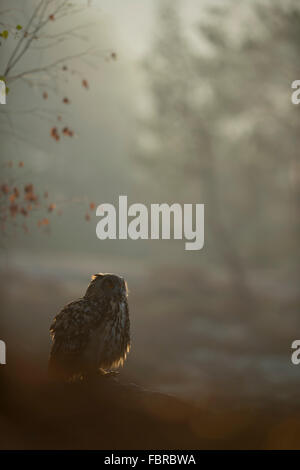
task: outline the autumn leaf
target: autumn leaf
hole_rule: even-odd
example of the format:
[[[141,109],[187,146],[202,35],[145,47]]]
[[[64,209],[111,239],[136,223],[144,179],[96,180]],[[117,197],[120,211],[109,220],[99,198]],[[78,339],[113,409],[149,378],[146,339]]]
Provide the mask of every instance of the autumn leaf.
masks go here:
[[[64,127],[62,131],[63,134],[70,137],[73,137],[74,133],[72,130],[67,127]]]
[[[86,221],[90,221],[90,216],[87,212],[85,215],[85,219]]]
[[[2,184],[1,186],[1,190],[3,193],[4,194],[8,194],[10,190],[9,189],[8,185],[6,184]]]
[[[38,203],[37,202],[38,199],[37,196],[32,193],[28,193],[25,197],[25,200],[32,202]]]
[[[20,209],[20,213],[25,217],[28,215],[28,211],[23,207]]]
[[[38,227],[45,226],[49,225],[49,219],[45,218],[42,218],[44,219],[38,221],[38,224],[37,222]]]
[[[70,100],[66,97],[64,98],[63,99],[63,103],[65,104],[69,104],[70,102]]]
[[[19,23],[16,27],[17,30],[21,30],[22,28],[22,27]]]
[[[25,193],[29,193],[33,192],[33,184],[28,184],[24,187],[24,191]]]
[[[18,189],[16,186],[13,191],[14,191],[14,194],[16,198],[18,198],[20,194]]]
[[[56,208],[56,204],[55,203],[51,203],[48,207],[48,212],[51,212]]]
[[[54,21],[55,19],[55,18],[54,14],[50,14],[52,15],[49,15],[49,20]]]
[[[85,79],[83,79],[82,82],[82,86],[87,89],[89,89],[89,85],[87,80]]]
[[[14,217],[15,217],[18,212],[18,205],[13,203],[14,204],[11,204],[9,208],[11,216]]]
[[[95,209],[95,203],[91,202],[89,205],[90,209],[91,210]]]
[[[50,132],[51,137],[55,140],[57,141],[61,138],[60,137],[58,133],[58,131],[56,127],[53,127]]]
[[[111,53],[111,58],[114,60],[118,59],[117,58],[117,54],[114,52]]]
[[[37,205],[38,198],[34,193],[34,188],[32,184],[27,184],[24,189],[25,195],[25,199],[26,201],[35,202]]]
[[[48,94],[45,90],[43,93],[43,99],[46,99],[44,100],[48,99]]]
[[[20,161],[18,165],[20,167],[24,167],[24,165],[23,161]]]

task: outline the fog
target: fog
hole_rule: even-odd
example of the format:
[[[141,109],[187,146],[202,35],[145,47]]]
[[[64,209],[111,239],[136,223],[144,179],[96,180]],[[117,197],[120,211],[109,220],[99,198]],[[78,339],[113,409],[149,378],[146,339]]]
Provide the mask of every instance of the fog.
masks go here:
[[[48,331],[52,318],[66,303],[83,295],[93,273],[100,272],[117,272],[128,280],[133,348],[121,373],[123,379],[194,402],[208,410],[215,409],[228,402],[232,408],[298,405],[299,370],[291,361],[291,345],[299,330],[299,107],[291,102],[291,83],[299,77],[300,12],[297,1],[222,1],[175,1],[101,0],[92,2],[73,2],[81,11],[51,20],[7,77],[7,104],[0,108],[1,129],[1,301],[2,305],[0,339],[7,343],[7,371],[16,377],[23,366],[36,370],[36,377],[45,377],[50,342]],[[205,204],[205,242],[202,251],[186,251],[183,240],[101,240],[96,237],[96,207],[104,203],[118,205],[119,195],[127,195],[129,204]],[[11,25],[25,25],[37,1],[1,1],[2,20],[9,33],[7,39],[1,38],[1,76],[19,37]],[[22,195],[27,184],[32,184],[39,200],[24,218],[21,212],[21,199],[15,214],[9,198],[16,186]]]

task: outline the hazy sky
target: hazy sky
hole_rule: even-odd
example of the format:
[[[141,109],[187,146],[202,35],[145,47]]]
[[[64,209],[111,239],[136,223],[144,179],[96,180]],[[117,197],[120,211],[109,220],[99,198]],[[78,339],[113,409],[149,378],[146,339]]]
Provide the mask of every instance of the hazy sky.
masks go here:
[[[113,26],[115,35],[120,39],[120,43],[124,46],[124,49],[130,51],[133,58],[139,58],[145,53],[155,37],[156,11],[157,6],[165,0],[92,0],[92,5],[99,7],[103,14],[105,19],[110,20]],[[187,24],[192,25],[196,23],[200,16],[201,9],[205,4],[214,2],[219,4],[221,0],[186,0],[183,2],[180,0],[172,0],[178,3],[178,6],[181,10],[182,17]]]
[[[120,39],[122,44],[125,46],[124,49],[128,49],[136,56],[143,54],[149,43],[153,29],[155,5],[157,1],[153,0],[144,1],[138,0],[116,0],[112,1],[104,0],[94,0],[92,4],[97,5],[102,9],[104,16],[110,18],[114,26],[115,33]]]

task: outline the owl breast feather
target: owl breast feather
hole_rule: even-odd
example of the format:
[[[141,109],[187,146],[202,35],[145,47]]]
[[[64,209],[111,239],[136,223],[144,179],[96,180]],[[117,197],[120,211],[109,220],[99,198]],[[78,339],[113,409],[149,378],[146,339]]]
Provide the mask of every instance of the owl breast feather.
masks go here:
[[[89,338],[84,354],[86,360],[97,368],[114,368],[123,365],[130,348],[129,327],[128,307],[125,301],[117,302],[111,300],[107,314],[101,323],[95,328],[90,331]]]
[[[54,368],[58,367],[65,369],[66,375],[83,374],[100,369],[114,368],[122,365],[130,348],[130,330],[127,300],[115,301],[95,301],[83,298],[65,306],[55,318],[51,326],[50,330],[53,341],[50,357],[50,363]]]

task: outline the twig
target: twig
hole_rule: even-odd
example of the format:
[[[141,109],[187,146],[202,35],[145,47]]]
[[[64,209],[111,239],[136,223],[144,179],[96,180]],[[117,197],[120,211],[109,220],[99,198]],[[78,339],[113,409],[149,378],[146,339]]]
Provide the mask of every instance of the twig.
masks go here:
[[[25,39],[25,35],[23,34],[12,53],[8,61],[4,74],[4,76],[6,76],[10,69],[10,66],[11,62],[14,58],[22,44]],[[25,29],[27,32],[31,25],[41,6],[43,2],[43,0],[40,1],[40,2],[34,11]]]
[[[25,35],[21,38],[11,56],[9,60],[5,71],[3,76],[7,77],[12,69],[19,61],[29,48],[32,42],[35,38],[38,31],[42,29],[45,25],[49,23],[50,20],[49,16],[45,21],[42,21],[42,17],[43,17],[51,0],[41,0],[38,6],[35,10],[26,28],[27,33],[34,19],[37,15],[44,2],[44,7],[42,10],[41,21],[38,25],[30,35],[25,45],[18,55],[17,54],[24,40]],[[57,8],[53,13],[54,16],[61,10],[64,8],[68,1],[69,0],[64,0]]]
[[[11,82],[12,81],[22,78],[31,74],[44,72],[52,68],[61,63],[63,63],[71,60],[77,58],[81,57],[91,52],[93,48],[90,48],[80,53],[64,57],[55,61],[52,63],[41,67],[22,72],[16,75],[9,78]]]

